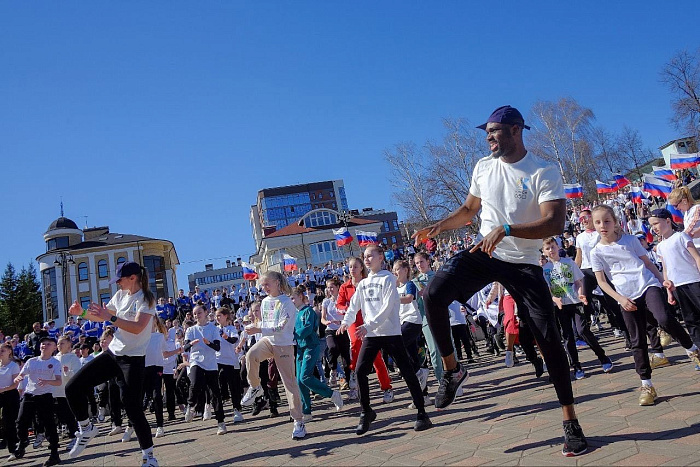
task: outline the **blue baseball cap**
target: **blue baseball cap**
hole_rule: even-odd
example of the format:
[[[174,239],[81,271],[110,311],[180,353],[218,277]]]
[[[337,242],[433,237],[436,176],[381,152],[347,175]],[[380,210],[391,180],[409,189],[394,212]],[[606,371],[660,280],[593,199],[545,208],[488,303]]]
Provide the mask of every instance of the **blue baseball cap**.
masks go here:
[[[488,123],[500,123],[512,125],[517,125],[529,130],[529,126],[525,125],[523,116],[516,108],[506,105],[507,106],[502,106],[493,111],[493,112],[484,124],[476,127],[485,130]]]

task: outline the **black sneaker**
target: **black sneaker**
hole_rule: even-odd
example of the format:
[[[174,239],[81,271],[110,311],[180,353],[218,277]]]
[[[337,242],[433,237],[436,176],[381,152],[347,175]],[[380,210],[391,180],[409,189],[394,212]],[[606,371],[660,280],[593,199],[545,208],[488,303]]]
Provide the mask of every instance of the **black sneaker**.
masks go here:
[[[577,420],[568,420],[563,422],[564,435],[565,439],[564,445],[562,450],[562,454],[567,457],[572,457],[580,455],[586,452],[588,447],[587,441]]]
[[[427,414],[424,412],[418,414],[414,426],[414,431],[418,432],[426,430],[432,427],[433,425]]]
[[[279,411],[278,413],[277,407],[271,406],[269,408],[269,418],[274,418],[279,416]]]
[[[173,413],[168,415],[168,421],[176,421],[177,419],[176,415]]]
[[[47,459],[43,465],[46,467],[56,465],[61,463],[61,460],[57,452],[53,452],[55,453],[51,453],[50,457]]]
[[[268,402],[266,398],[260,397],[261,398],[257,398],[254,402],[254,406],[252,411],[252,415],[255,416],[259,414],[262,410],[268,407]]]
[[[439,385],[435,398],[435,407],[438,409],[442,409],[447,407],[454,401],[457,390],[468,377],[468,371],[464,368],[461,367],[460,363],[457,363],[457,369],[450,371],[445,371]]]
[[[359,423],[356,430],[356,435],[361,435],[365,433],[369,430],[370,425],[376,418],[376,413],[371,408],[369,413],[361,412]]]
[[[535,370],[536,378],[540,378],[544,373],[544,364],[543,360],[539,357],[538,356],[534,364]]]
[[[15,450],[14,455],[16,459],[20,459],[24,457],[25,455],[25,446],[20,442],[18,446]]]

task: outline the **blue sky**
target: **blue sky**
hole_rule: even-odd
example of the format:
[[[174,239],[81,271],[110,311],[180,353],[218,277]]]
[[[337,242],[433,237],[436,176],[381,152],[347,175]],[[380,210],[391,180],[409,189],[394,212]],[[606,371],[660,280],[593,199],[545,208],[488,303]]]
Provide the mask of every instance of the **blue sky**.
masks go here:
[[[442,2],[438,5],[426,2],[17,2],[0,2],[0,157],[4,174],[0,212],[7,223],[0,233],[0,264],[26,265],[45,250],[42,234],[58,214],[62,196],[66,215],[81,225],[109,225],[111,230],[173,240],[182,263],[177,273],[180,285],[209,258],[222,267],[226,257],[247,256],[254,251],[248,215],[259,188],[339,178],[344,178],[350,206],[395,209],[382,152],[397,143],[441,138],[443,117],[463,117],[480,124],[494,108],[509,103],[526,112],[535,101],[571,96],[594,111],[598,123],[616,132],[625,124],[640,131],[647,146],[655,148],[679,135],[670,124],[670,95],[658,80],[661,67],[675,52],[700,46],[691,21],[700,11],[698,1],[680,1],[654,9],[655,2],[592,2],[570,5],[566,2]]]

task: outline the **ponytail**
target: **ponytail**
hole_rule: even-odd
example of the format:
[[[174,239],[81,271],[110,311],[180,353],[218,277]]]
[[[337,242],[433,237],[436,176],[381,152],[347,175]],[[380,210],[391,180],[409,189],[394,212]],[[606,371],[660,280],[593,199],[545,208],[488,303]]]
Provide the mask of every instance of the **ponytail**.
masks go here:
[[[150,308],[153,308],[155,306],[156,300],[154,295],[150,289],[147,269],[141,266],[140,279],[141,290],[143,291],[144,299]]]

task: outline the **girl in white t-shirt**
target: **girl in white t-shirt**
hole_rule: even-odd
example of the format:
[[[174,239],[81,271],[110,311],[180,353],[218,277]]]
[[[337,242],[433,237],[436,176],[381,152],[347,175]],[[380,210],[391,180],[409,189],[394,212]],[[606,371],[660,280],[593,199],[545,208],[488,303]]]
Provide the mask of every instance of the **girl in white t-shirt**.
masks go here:
[[[611,207],[604,205],[600,205],[593,209],[592,214],[594,225],[600,236],[600,240],[591,252],[591,265],[601,289],[618,302],[623,310],[623,316],[629,332],[635,364],[635,368],[642,381],[639,404],[643,406],[654,405],[657,395],[651,381],[652,370],[647,349],[646,324],[648,319],[656,321],[685,348],[692,348],[692,340],[676,320],[670,320],[664,306],[663,275],[651,262],[635,236],[623,234],[619,223]],[[669,303],[675,303],[671,290],[667,290]],[[606,278],[610,280],[615,288],[611,287]]]
[[[20,368],[17,362],[14,360],[13,349],[10,343],[5,343],[0,345],[0,408],[3,412],[4,424],[3,438],[6,442],[10,457],[14,457],[18,441],[15,420],[17,419],[20,403],[20,397],[17,389],[18,383],[14,381],[18,376],[20,372]]]
[[[664,239],[657,246],[657,253],[662,260],[664,278],[670,283],[671,290],[675,290],[681,310],[685,324],[693,341],[693,347],[687,350],[688,356],[695,365],[695,370],[700,370],[700,354],[697,347],[700,343],[700,255],[691,238],[686,232],[674,232],[671,212],[665,209],[657,209],[651,213],[649,221],[654,231]]]
[[[669,195],[667,201],[673,207],[684,213],[684,217],[683,221],[684,227],[684,232],[688,234],[693,240],[696,247],[700,248],[700,205],[693,197],[690,191],[687,187],[680,187],[673,190]]]
[[[219,384],[222,389],[226,388],[230,396],[234,410],[233,411],[233,422],[238,423],[243,421],[241,402],[241,387],[240,364],[236,350],[236,345],[239,340],[239,335],[237,329],[230,323],[231,311],[228,307],[221,307],[216,310],[215,318],[218,325],[217,327],[221,338],[221,349],[216,354],[218,369]]]
[[[338,334],[336,331],[340,326],[344,313],[336,307],[341,281],[337,278],[331,278],[325,281],[326,298],[322,301],[321,322],[326,326],[325,333],[325,337],[330,357],[329,362],[331,369],[331,374],[329,383],[330,387],[336,385],[338,380],[338,357],[342,358],[343,362],[343,371],[347,379],[351,373],[350,366],[351,362],[350,349],[350,340],[347,332]]]

